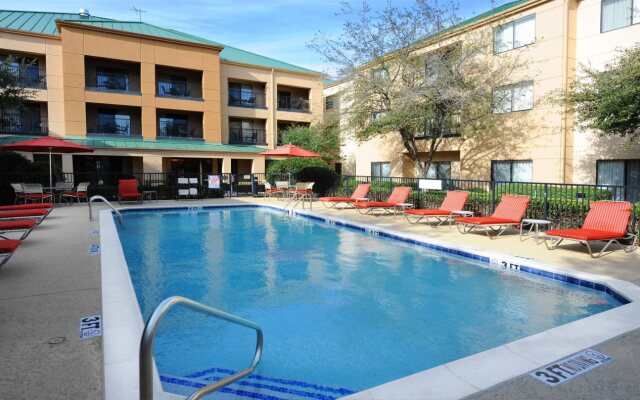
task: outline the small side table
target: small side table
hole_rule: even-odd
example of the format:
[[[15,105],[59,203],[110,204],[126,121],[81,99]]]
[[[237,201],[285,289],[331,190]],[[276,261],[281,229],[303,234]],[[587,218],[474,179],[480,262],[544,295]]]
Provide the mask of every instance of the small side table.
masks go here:
[[[410,209],[414,208],[414,204],[412,203],[398,203],[394,205],[394,217],[395,219],[398,212],[399,211],[403,214],[406,209]]]
[[[148,201],[155,200],[156,204],[158,202],[157,195],[157,191],[153,191],[149,190],[150,191],[142,191],[143,199]]]
[[[548,220],[538,219],[523,219],[520,225],[520,240],[522,241],[533,232],[534,243],[538,244],[544,240],[540,235],[540,227],[544,227],[546,230],[550,228],[552,223]],[[523,229],[525,224],[530,225],[528,230]]]
[[[459,216],[467,217],[471,217],[475,214],[474,213],[473,211],[461,210],[453,210],[449,219],[449,226],[451,230],[452,225],[455,220],[455,218]]]

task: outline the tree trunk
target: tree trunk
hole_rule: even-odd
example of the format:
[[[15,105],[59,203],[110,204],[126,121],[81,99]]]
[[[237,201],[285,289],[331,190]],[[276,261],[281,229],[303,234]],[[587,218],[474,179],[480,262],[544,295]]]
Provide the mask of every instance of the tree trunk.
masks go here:
[[[401,129],[400,132],[403,142],[404,147],[406,148],[410,157],[414,162],[416,174],[419,178],[426,178],[429,169],[432,163],[433,156],[437,150],[441,141],[441,137],[437,136],[430,139],[429,150],[424,161],[420,160],[418,148],[417,148],[415,136],[407,131]]]

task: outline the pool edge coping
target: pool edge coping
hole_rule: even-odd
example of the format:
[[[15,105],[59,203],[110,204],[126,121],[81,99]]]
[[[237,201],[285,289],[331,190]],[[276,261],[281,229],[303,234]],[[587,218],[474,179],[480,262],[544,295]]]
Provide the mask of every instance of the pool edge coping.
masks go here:
[[[487,251],[455,243],[455,250],[488,258],[503,260],[520,266],[525,263],[532,268],[604,285],[615,291],[630,302],[610,310],[593,315],[514,341],[389,382],[349,395],[344,399],[387,399],[391,397],[406,399],[420,399],[431,396],[442,396],[446,393],[446,398],[460,398],[475,394],[590,347],[607,341],[636,329],[640,328],[640,288],[630,282],[579,271],[571,271],[544,263],[511,255]],[[108,368],[107,360],[111,360],[111,341],[117,341],[121,345],[115,347],[131,349],[131,343],[121,346],[123,337],[106,322],[113,317],[109,303],[120,303],[111,299],[106,301],[105,286],[108,294],[121,294],[123,283],[128,293],[127,300],[131,313],[128,323],[136,343],[136,350],[144,324],[111,210],[103,210],[100,214],[100,233],[102,249],[101,264],[104,330],[105,400],[137,398],[138,383],[137,350],[127,363],[119,363],[120,368],[124,367],[130,370],[135,364],[136,370],[126,376],[135,388],[135,397],[123,397],[121,392],[116,396],[109,382],[117,379],[122,388],[122,370],[115,374],[112,368]],[[295,215],[384,236],[393,239],[433,248],[437,251],[454,254],[451,243],[383,227],[315,214],[311,211],[295,210]],[[222,208],[270,208],[284,213],[289,211],[278,205],[248,204],[231,204],[187,206],[164,206],[118,209],[130,212],[142,211],[199,210]],[[162,390],[158,374],[155,370],[154,391],[159,398],[182,398]],[[540,353],[531,351],[532,344],[542,346],[545,351]],[[110,280],[120,274],[120,287]],[[584,338],[585,328],[597,328]],[[545,348],[544,343],[559,343],[563,346],[554,345]],[[494,368],[499,361],[500,367],[509,366],[508,371],[503,368]],[[103,231],[103,217],[106,222],[106,236]],[[105,274],[111,283],[105,285]],[[491,371],[492,375],[488,376],[482,371]],[[550,279],[555,278],[538,274],[534,274]],[[114,270],[110,267],[118,261]],[[577,331],[580,335],[571,335]]]

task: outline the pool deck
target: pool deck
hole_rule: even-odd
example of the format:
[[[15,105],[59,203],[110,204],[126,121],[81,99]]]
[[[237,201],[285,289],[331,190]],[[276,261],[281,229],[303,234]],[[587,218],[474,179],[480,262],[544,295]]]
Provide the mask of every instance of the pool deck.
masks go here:
[[[79,340],[79,318],[101,313],[100,256],[88,254],[90,245],[99,243],[99,236],[93,236],[92,232],[99,229],[97,222],[89,222],[87,205],[59,206],[22,244],[11,260],[0,269],[0,376],[0,398],[23,399],[103,399],[103,354],[102,337]],[[484,234],[463,234],[446,226],[432,228],[423,224],[411,225],[402,217],[361,215],[355,210],[325,209],[320,203],[314,203],[313,214],[365,224],[374,225],[470,248],[526,257],[569,270],[579,271],[632,282],[640,287],[640,250],[627,254],[620,251],[595,260],[590,258],[580,245],[569,246],[572,250],[548,251],[543,244],[536,245],[532,239],[521,242],[517,233],[490,241]],[[470,397],[474,399],[619,399],[640,398],[640,386],[637,382],[637,372],[640,368],[640,329],[592,347],[616,358],[612,362],[553,388],[525,374]],[[144,203],[145,207],[159,206],[256,203],[283,206],[283,202],[262,199],[238,198],[181,202],[167,201]],[[105,206],[95,202],[96,214]]]

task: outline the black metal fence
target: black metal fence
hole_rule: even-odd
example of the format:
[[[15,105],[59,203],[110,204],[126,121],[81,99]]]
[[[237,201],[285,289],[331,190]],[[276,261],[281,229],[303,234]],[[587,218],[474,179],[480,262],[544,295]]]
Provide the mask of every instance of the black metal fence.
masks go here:
[[[439,208],[448,190],[462,190],[471,192],[466,208],[479,216],[491,215],[504,194],[527,195],[532,199],[525,217],[552,220],[554,227],[580,227],[592,201],[605,200],[626,200],[634,205],[629,227],[638,233],[640,221],[640,187],[547,183],[525,183],[473,180],[446,179],[442,180],[422,180],[440,189],[421,189],[421,179],[400,177],[339,176],[331,189],[317,195],[330,195],[349,196],[359,183],[369,183],[373,186],[368,196],[373,200],[385,200],[396,186],[408,186],[413,189],[408,202],[419,208]],[[295,176],[287,174],[270,174],[258,173],[218,175],[219,188],[210,189],[208,179],[211,173],[193,174],[165,173],[55,173],[54,182],[72,182],[76,185],[81,182],[90,182],[89,196],[99,194],[111,200],[116,199],[118,179],[133,178],[138,180],[141,190],[156,190],[159,199],[176,199],[178,177],[197,178],[202,197],[209,198],[228,196],[263,196],[266,181],[275,187],[275,181],[287,181],[291,184],[295,184]],[[40,183],[44,186],[49,186],[49,175],[45,173],[5,174],[0,173],[0,204],[6,204],[14,202],[14,192],[9,183]]]

